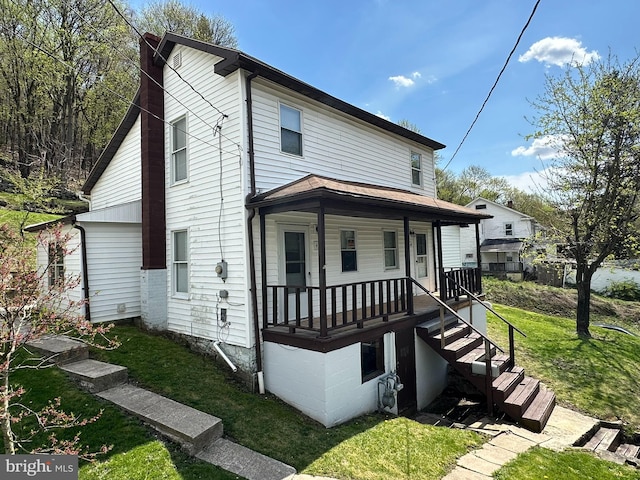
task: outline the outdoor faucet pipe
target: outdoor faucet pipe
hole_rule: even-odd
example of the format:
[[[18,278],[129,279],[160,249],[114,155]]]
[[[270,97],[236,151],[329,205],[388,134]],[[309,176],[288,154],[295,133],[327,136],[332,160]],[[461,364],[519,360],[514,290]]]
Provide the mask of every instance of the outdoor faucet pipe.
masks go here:
[[[213,345],[215,349],[223,359],[229,366],[234,373],[237,371],[237,368],[224,352],[220,347],[218,341],[215,341]]]

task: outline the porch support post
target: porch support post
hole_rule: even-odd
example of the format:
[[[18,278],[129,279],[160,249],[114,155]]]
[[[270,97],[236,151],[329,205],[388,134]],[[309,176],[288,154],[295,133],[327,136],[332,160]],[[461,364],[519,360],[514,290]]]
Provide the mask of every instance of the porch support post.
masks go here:
[[[443,301],[447,301],[447,284],[445,280],[444,275],[442,244],[441,222],[439,219],[436,223],[437,249],[438,265],[438,269],[439,287],[440,297]]]
[[[261,271],[262,318],[263,328],[268,328],[268,313],[267,290],[267,265],[266,242],[266,227],[265,214],[261,211],[259,215],[260,235],[260,249]],[[277,320],[275,317],[272,322],[275,324]]]
[[[414,313],[413,296],[413,289],[411,279],[411,265],[410,242],[410,226],[408,217],[403,217],[404,231],[404,239],[405,261],[406,290],[407,294],[407,300],[408,314],[411,315]]]
[[[477,263],[476,276],[477,288],[479,292],[482,292],[482,283],[481,279],[482,275],[481,254],[480,231],[480,224],[476,222],[475,226],[476,240],[476,251]]]
[[[319,289],[320,329],[320,337],[328,337],[327,326],[326,278],[326,259],[325,226],[325,208],[321,205],[317,214],[318,254],[319,276]],[[313,314],[313,312],[309,312],[309,316]]]

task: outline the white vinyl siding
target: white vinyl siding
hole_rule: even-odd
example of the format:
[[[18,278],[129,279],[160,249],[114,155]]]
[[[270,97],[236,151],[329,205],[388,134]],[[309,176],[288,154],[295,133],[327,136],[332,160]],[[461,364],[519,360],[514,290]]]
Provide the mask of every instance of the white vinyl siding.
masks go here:
[[[254,345],[248,279],[246,229],[246,209],[243,202],[247,192],[243,176],[248,174],[248,166],[244,145],[247,134],[244,95],[245,78],[240,70],[224,78],[213,73],[214,65],[221,58],[183,46],[175,46],[181,51],[182,63],[179,72],[209,101],[228,116],[223,121],[221,142],[222,152],[218,149],[219,137],[212,138],[212,128],[221,115],[166,66],[164,70],[164,87],[179,99],[165,96],[165,117],[176,120],[188,110],[188,181],[176,188],[171,188],[171,175],[168,163],[165,176],[166,195],[167,297],[167,326],[170,331],[211,340],[218,340],[222,334],[227,344],[248,348]],[[171,232],[189,229],[189,290],[188,299],[173,295],[171,277],[172,241]],[[223,258],[228,264],[228,277],[225,282],[215,274],[215,267]],[[228,323],[224,331],[219,331],[217,319],[221,308],[226,308]],[[168,125],[165,129],[165,155],[168,160],[171,156],[171,130]],[[225,289],[229,294],[227,299],[219,299],[219,291]],[[279,145],[276,123],[272,134]]]
[[[411,190],[430,196],[435,196],[433,151],[429,148],[359,121],[327,107],[278,88],[258,77],[252,82],[252,98],[254,129],[254,148],[256,160],[256,176],[257,188],[263,192],[291,182],[311,173],[339,179]],[[294,105],[304,111],[303,128],[304,158],[283,154],[280,149],[279,115],[281,102]],[[423,187],[413,186],[410,177],[412,151],[421,155]]]
[[[136,120],[109,164],[91,191],[91,209],[96,210],[141,199],[141,172],[140,149],[140,115]]]

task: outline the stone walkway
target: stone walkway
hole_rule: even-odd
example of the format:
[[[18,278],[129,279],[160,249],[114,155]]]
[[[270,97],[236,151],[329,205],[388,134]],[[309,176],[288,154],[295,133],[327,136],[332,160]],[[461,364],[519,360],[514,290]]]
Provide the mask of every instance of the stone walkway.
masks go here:
[[[545,428],[542,433],[534,433],[511,423],[501,422],[495,422],[486,418],[466,425],[465,427],[488,435],[492,438],[480,448],[463,456],[458,460],[457,465],[443,480],[487,480],[492,478],[493,473],[520,454],[537,445],[558,451],[562,450],[573,445],[584,436],[594,431],[599,425],[599,420],[592,418],[562,407],[556,406]]]

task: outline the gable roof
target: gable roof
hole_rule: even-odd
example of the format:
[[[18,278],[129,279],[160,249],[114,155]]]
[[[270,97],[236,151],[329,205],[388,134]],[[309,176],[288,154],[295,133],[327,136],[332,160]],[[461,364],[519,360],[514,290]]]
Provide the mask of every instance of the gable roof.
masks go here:
[[[138,89],[132,102],[124,117],[107,145],[99,156],[97,161],[86,180],[81,189],[84,194],[89,194],[97,182],[100,177],[104,172],[129,131],[135,122],[140,112],[140,90]]]
[[[521,216],[523,220],[534,220],[534,218],[528,215],[509,207],[492,201],[481,197],[477,197],[466,205],[467,207],[471,208],[471,206],[476,204],[480,202],[483,202],[515,214]]]
[[[316,175],[309,175],[288,184],[258,195],[251,199],[248,206],[260,208],[268,212],[297,210],[298,211],[315,211],[321,203],[327,213],[380,218],[397,218],[408,217],[413,219],[440,220],[448,224],[478,223],[482,218],[490,218],[491,215],[479,213],[466,207],[409,191],[374,185],[340,180]]]
[[[255,73],[261,77],[269,80],[353,117],[436,150],[444,148],[445,145],[359,108],[330,95],[267,64],[238,50],[211,44],[169,32],[165,34],[158,47],[155,57],[156,63],[163,65],[173,49],[178,44],[216,55],[224,59],[215,65],[214,72],[225,77],[239,69]]]

